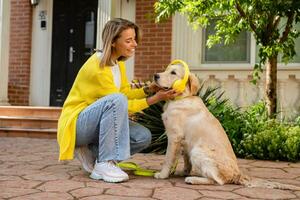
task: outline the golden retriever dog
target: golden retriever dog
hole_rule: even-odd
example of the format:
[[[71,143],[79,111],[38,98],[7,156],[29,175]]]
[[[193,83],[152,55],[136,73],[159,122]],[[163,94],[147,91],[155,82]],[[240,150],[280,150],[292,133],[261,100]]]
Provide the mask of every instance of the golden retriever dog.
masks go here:
[[[211,114],[199,96],[196,95],[200,87],[199,80],[194,74],[190,73],[186,87],[180,98],[169,101],[165,104],[164,111],[162,115],[163,122],[166,129],[168,140],[168,144],[164,162],[161,171],[155,174],[155,178],[160,179],[164,179],[169,177],[171,170],[182,151],[184,159],[184,169],[183,171],[185,175],[193,175],[185,178],[185,182],[191,184],[237,184],[241,184],[250,187],[261,187],[283,189],[292,189],[299,190],[299,187],[256,179],[251,179],[247,176],[243,175],[238,167],[237,160],[228,137],[219,121]],[[170,89],[175,81],[183,78],[185,72],[183,67],[179,65],[170,65],[165,72],[154,74],[154,81],[157,86],[166,89]]]

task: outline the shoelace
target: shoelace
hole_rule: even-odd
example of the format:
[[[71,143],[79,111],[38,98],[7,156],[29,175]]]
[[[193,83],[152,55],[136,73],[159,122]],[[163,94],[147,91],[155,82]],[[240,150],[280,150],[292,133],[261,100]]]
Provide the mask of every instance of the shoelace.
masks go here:
[[[111,161],[105,162],[105,166],[106,165],[114,169],[114,170],[123,171],[120,169],[121,168],[117,166],[117,162],[112,160]]]

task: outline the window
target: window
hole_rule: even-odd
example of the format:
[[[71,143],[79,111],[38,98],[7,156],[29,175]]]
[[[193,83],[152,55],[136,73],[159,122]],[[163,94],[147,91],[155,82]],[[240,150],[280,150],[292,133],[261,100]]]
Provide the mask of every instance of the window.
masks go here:
[[[244,32],[243,32],[236,38],[234,42],[227,45],[222,44],[224,43],[216,44],[210,48],[206,47],[206,43],[210,35],[214,34],[215,32],[214,28],[214,24],[211,24],[210,26],[203,30],[203,46],[202,63],[250,63],[250,33]]]

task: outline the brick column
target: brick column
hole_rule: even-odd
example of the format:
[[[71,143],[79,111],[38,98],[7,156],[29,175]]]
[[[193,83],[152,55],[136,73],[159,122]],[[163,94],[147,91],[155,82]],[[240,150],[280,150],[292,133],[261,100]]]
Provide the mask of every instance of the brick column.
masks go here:
[[[149,16],[153,16],[154,11],[153,6],[156,0],[140,0],[136,2],[136,22],[142,30],[143,34],[142,40],[137,49],[135,56],[135,78],[145,80],[152,79],[153,73],[160,71],[171,61],[172,29],[172,20],[168,20],[167,22],[156,24],[153,19],[150,20]]]
[[[29,101],[30,74],[31,45],[32,19],[32,8],[29,0],[10,0],[11,4],[10,31],[10,38],[9,61],[9,70],[8,93],[9,102],[13,105],[28,105]]]

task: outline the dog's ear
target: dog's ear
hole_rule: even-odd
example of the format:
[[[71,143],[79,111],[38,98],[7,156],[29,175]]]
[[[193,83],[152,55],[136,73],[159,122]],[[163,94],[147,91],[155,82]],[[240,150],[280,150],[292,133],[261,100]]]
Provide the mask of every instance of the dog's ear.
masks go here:
[[[189,86],[191,94],[193,95],[197,95],[198,91],[199,91],[200,87],[199,79],[197,78],[195,74],[191,73],[190,73],[188,81]]]

